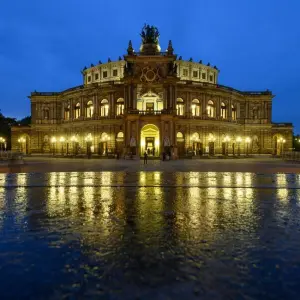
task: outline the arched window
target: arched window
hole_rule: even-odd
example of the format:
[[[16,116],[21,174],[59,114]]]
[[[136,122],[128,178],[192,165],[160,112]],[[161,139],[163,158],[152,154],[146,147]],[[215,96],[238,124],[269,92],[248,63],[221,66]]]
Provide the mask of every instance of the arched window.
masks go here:
[[[227,108],[224,102],[221,102],[221,118],[226,119],[227,117]]]
[[[49,113],[49,108],[45,108],[44,110],[43,108],[43,119],[49,119],[50,114]]]
[[[123,132],[119,132],[117,135],[117,139],[116,137],[117,141],[123,141],[124,139],[124,133]]]
[[[92,118],[94,113],[94,109],[93,102],[92,101],[88,101],[86,108],[86,117],[91,118]]]
[[[109,108],[108,100],[104,99],[101,101],[100,110],[100,115],[104,117],[104,116],[108,116],[108,112]]]
[[[196,132],[191,135],[191,140],[196,142],[200,140],[200,138],[199,133]]]
[[[207,113],[208,117],[213,118],[215,117],[215,109],[213,101],[209,100],[208,102],[207,109]]]
[[[108,134],[105,132],[104,131],[101,135],[101,142],[105,142],[109,140],[110,139]]]
[[[123,115],[124,113],[124,100],[123,98],[119,98],[117,101],[117,108],[116,112],[117,110],[117,115]]]
[[[200,116],[200,103],[198,99],[194,99],[192,102],[191,109],[192,107],[192,116]]]
[[[81,111],[80,107],[80,103],[77,103],[75,106],[75,119],[79,118],[80,116]]]
[[[184,115],[184,103],[183,99],[179,98],[177,100],[176,110],[177,108],[177,115],[182,116]]]
[[[184,137],[182,132],[177,132],[176,139],[177,137],[177,141],[180,141],[178,142],[183,141],[184,141]]]
[[[237,120],[237,111],[235,106],[233,105],[231,106],[232,112],[232,120]]]
[[[68,106],[64,108],[64,120],[69,120],[70,118],[70,105],[68,105]]]

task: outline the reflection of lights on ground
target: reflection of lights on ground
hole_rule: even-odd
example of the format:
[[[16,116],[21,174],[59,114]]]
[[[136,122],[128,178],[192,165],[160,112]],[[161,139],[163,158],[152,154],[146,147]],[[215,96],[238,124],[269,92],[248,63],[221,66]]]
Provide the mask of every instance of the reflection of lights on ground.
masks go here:
[[[238,186],[242,184],[243,184],[243,173],[240,172],[235,174],[236,178],[236,183]]]
[[[94,184],[95,172],[85,172],[84,175],[84,185],[87,186],[93,186]]]
[[[288,189],[282,188],[278,189],[277,190],[277,196],[279,200],[287,201],[288,199],[287,200],[288,196]]]
[[[76,186],[78,182],[78,178],[79,174],[78,172],[71,172],[70,177],[70,185],[72,186]]]
[[[50,186],[55,186],[57,183],[57,173],[52,172],[52,173],[49,174],[49,178]]]
[[[144,172],[140,172],[139,181],[140,185],[144,185],[146,181],[146,173]]]
[[[276,179],[277,185],[283,186],[287,186],[287,174],[277,174]]]
[[[66,184],[65,179],[66,181],[66,173],[64,172],[60,172],[58,176],[58,185],[61,186]]]
[[[232,173],[227,172],[222,174],[223,182],[224,186],[230,186],[232,182]]]
[[[244,173],[244,185],[247,186],[252,186],[252,174],[250,173]]]
[[[101,175],[101,184],[104,185],[111,185],[112,176],[112,172],[103,172]]]
[[[199,173],[197,172],[190,172],[189,183],[191,185],[198,185],[199,183]]]

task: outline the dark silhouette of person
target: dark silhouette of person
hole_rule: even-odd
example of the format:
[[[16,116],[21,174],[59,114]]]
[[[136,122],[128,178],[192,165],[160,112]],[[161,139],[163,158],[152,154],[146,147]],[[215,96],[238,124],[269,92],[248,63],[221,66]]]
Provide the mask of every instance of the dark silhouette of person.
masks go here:
[[[150,149],[148,147],[147,152],[147,154],[150,155]]]
[[[147,161],[148,155],[146,151],[144,153],[144,164],[147,164]],[[149,150],[149,149],[148,148],[148,150]]]

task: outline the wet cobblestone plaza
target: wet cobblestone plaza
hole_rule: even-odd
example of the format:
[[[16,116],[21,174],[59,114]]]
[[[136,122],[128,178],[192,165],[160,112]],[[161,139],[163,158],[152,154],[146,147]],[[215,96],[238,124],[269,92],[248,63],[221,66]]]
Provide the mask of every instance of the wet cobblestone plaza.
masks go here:
[[[247,172],[162,172],[149,170],[133,172],[120,171],[86,172],[65,172],[0,174],[0,293],[2,299],[299,299],[300,262],[300,174],[258,174]]]

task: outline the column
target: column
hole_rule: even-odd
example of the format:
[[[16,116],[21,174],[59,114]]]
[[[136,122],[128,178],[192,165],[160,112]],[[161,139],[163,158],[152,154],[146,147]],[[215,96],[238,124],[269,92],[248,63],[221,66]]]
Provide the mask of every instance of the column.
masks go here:
[[[133,109],[136,110],[137,106],[137,88],[135,84],[133,85],[132,83],[131,89],[132,105]]]

